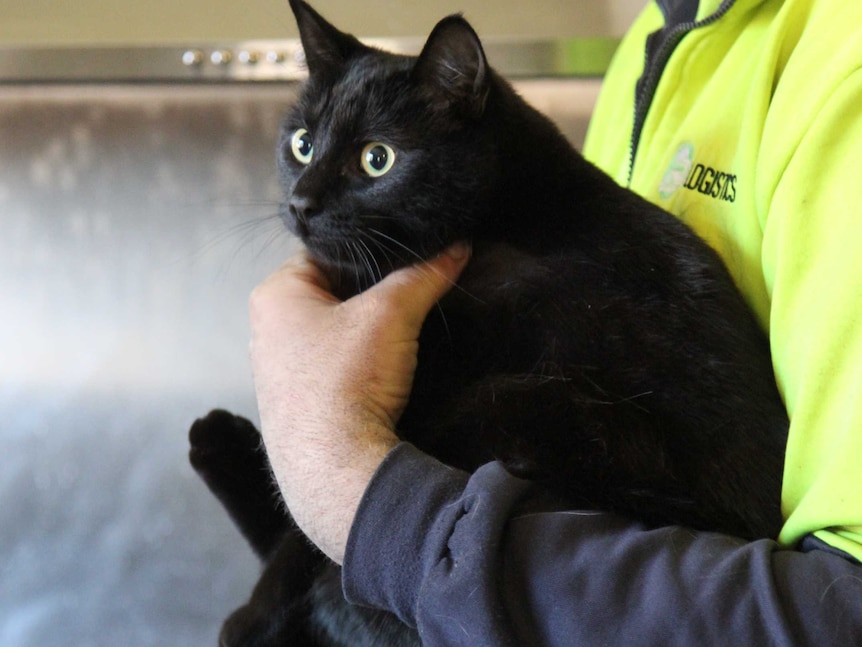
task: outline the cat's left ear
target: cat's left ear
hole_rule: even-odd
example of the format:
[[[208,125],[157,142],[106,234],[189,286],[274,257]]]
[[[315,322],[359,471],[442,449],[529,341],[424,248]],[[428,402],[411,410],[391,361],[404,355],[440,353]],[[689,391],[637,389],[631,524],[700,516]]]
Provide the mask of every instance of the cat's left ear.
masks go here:
[[[301,0],[290,0],[290,4],[296,19],[310,76],[335,76],[342,70],[345,63],[349,58],[364,47],[358,39],[340,31],[328,22],[305,2]]]
[[[478,36],[466,20],[458,14],[442,19],[431,33],[415,66],[413,73],[414,80],[425,90],[434,107],[443,109],[454,107],[469,117],[476,118],[483,114],[489,89],[490,72],[484,51]]]

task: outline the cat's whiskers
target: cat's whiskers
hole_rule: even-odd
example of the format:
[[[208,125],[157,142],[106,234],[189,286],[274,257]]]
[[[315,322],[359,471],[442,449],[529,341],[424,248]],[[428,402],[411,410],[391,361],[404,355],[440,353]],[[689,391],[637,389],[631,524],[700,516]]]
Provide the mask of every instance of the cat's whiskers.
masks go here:
[[[344,247],[349,254],[352,262],[350,264],[354,272],[355,283],[361,294],[367,286],[363,285],[361,272],[360,271],[359,260],[357,257],[357,251],[351,241],[345,241]]]
[[[369,239],[371,240],[383,250],[384,249],[393,253],[399,260],[403,260],[400,255],[396,253],[395,248],[390,247],[387,243],[393,243],[396,247],[406,251],[410,256],[423,263],[425,259],[417,252],[391,236],[375,228],[369,227],[365,230],[370,234]]]
[[[234,241],[239,237],[238,249],[250,243],[259,232],[262,225],[274,223],[279,220],[279,215],[276,213],[263,216],[257,216],[241,222],[233,224],[218,231],[201,245],[195,255],[203,256],[217,246],[228,240]],[[282,230],[279,222],[278,231]]]
[[[437,270],[429,267],[426,262],[427,259],[404,244],[388,235],[380,231],[373,228],[368,228],[368,232],[379,236],[405,250],[418,261],[418,264],[424,269],[433,271],[439,275],[443,275]],[[447,279],[452,286],[463,294],[480,303],[485,303],[482,299],[471,293],[456,282]],[[375,244],[383,248],[383,242],[374,239]]]
[[[379,214],[364,214],[362,217],[363,220],[371,220],[392,221],[396,221],[400,219],[396,216],[394,216]]]
[[[382,280],[383,276],[382,270],[376,258],[366,242],[361,239],[355,241],[356,246],[361,246],[365,253],[366,264],[375,282]],[[371,267],[371,261],[374,265],[374,268]]]
[[[286,230],[282,224],[279,216],[275,215],[265,219],[266,222],[270,222],[276,225],[270,229],[269,235],[262,242],[256,251],[258,257],[262,256],[270,247],[283,237],[286,232]]]
[[[259,260],[270,247],[280,241],[288,240],[289,236],[284,236],[285,230],[277,212],[261,216],[256,216],[229,226],[219,228],[205,237],[203,241],[192,250],[176,257],[174,263],[194,263],[215,253],[217,249],[226,243],[231,244],[226,250],[216,253],[223,261],[218,272],[218,278],[222,279],[229,275],[236,264],[247,265],[249,260]]]
[[[393,261],[393,256],[396,261],[401,259],[398,255],[394,253],[392,249],[378,240],[368,232],[362,229],[357,232],[362,240],[363,246],[367,249],[369,253],[374,259],[380,273],[378,278],[382,279],[383,273],[377,258],[369,246],[369,243],[373,244],[380,253],[388,266],[393,267],[398,263]]]
[[[368,288],[379,280],[376,276],[373,261],[376,265],[376,261],[364,245],[361,244],[361,241],[353,240],[351,245],[359,259],[362,261],[363,274],[368,278],[361,287],[362,291]]]
[[[385,256],[387,252],[393,253],[398,258],[400,258],[384,241],[391,241],[420,260],[417,266],[422,273],[432,270],[442,277],[442,273],[428,266],[423,258],[417,253],[399,241],[373,228],[369,228],[369,232],[385,239],[381,240],[376,239],[372,236],[368,236],[369,240],[375,244]],[[438,300],[435,306],[439,314],[447,336],[451,341],[451,333],[445,313]],[[450,284],[457,288],[466,294],[469,294],[456,283],[449,280]]]
[[[343,282],[341,273],[337,272],[333,274],[331,287],[334,292],[338,292]],[[336,257],[336,266],[340,267],[344,266],[342,251],[344,246],[340,243],[335,246]]]

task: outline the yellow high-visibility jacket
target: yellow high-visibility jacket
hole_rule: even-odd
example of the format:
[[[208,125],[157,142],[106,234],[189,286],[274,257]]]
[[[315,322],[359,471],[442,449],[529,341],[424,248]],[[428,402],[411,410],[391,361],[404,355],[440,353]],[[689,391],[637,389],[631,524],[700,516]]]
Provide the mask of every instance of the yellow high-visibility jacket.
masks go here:
[[[848,0],[661,0],[648,5],[620,46],[605,81],[584,149],[585,155],[626,186],[680,217],[718,250],[764,328],[768,331],[777,382],[791,420],[783,487],[783,509],[786,521],[779,540],[791,546],[809,533],[862,560],[862,1]]]

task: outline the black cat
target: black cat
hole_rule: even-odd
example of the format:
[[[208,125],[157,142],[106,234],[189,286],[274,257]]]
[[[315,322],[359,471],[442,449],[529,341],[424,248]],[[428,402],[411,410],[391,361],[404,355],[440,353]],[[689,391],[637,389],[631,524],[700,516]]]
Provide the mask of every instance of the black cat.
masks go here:
[[[331,26],[304,2],[290,0],[300,28],[310,74],[302,96],[285,120],[279,145],[279,171],[284,194],[282,217],[330,278],[339,297],[350,297],[397,267],[433,256],[455,240],[470,240],[474,255],[462,279],[424,324],[413,396],[398,426],[401,437],[454,466],[469,470],[496,458],[514,473],[540,483],[571,506],[617,511],[655,525],[678,524],[751,538],[776,536],[781,523],[779,500],[788,419],[774,382],[768,344],[718,256],[677,219],[623,188],[582,158],[547,119],[531,108],[488,66],[479,39],[462,17],[447,17],[436,26],[419,57],[398,56],[372,49]],[[351,607],[342,600],[338,570],[309,545],[284,511],[270,479],[258,432],[245,420],[217,410],[191,428],[192,461],[264,561],[266,569],[250,600],[224,624],[222,645],[409,645],[420,639],[386,614]]]

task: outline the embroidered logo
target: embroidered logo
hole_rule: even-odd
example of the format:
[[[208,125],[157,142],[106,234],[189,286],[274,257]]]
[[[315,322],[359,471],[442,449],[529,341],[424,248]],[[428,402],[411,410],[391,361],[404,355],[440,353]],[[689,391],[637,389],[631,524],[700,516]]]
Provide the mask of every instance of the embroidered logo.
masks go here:
[[[694,155],[694,147],[690,142],[682,143],[674,156],[663,177],[659,187],[659,194],[662,199],[668,199],[686,182],[693,163]]]
[[[694,146],[690,143],[685,141],[679,148],[675,154],[659,186],[659,194],[662,199],[670,198],[680,188],[698,192],[712,198],[732,203],[736,200],[736,193],[737,175],[718,170],[710,166],[700,163],[694,164]]]

